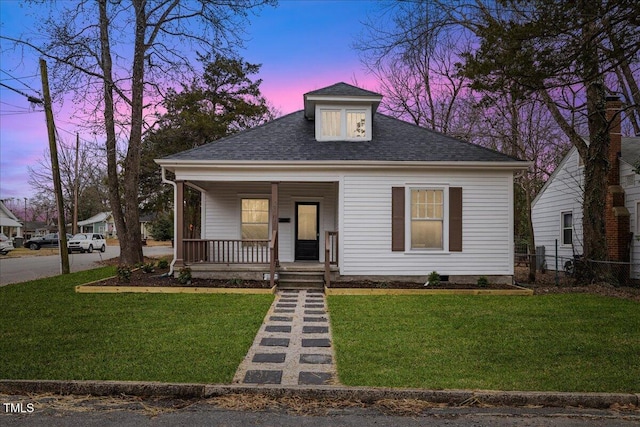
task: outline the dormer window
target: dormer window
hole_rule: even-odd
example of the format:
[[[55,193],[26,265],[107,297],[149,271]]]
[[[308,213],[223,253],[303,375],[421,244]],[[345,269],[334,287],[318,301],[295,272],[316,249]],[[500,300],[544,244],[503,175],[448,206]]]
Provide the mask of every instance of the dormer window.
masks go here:
[[[361,108],[324,106],[317,106],[316,119],[316,136],[319,141],[344,140],[361,141],[366,141],[371,140],[371,109],[368,107]]]
[[[372,119],[382,99],[382,95],[344,83],[338,83],[331,86],[306,93],[304,97],[304,112],[306,120],[315,121],[315,136],[317,141],[372,141]]]

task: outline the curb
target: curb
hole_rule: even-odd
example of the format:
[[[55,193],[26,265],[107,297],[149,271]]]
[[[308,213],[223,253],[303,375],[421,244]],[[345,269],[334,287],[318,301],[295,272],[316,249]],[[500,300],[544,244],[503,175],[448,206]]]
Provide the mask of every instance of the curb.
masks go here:
[[[578,407],[596,409],[606,409],[614,405],[625,405],[640,406],[640,393],[593,393],[502,391],[472,390],[437,390],[328,386],[273,386],[192,384],[149,382],[94,381],[22,380],[0,380],[0,393],[18,395],[44,393],[50,393],[64,395],[81,395],[110,396],[125,395],[146,397],[206,398],[236,394],[262,395],[274,398],[295,396],[308,399],[355,400],[369,404],[382,400],[393,399],[397,400],[410,399],[436,403],[444,403],[454,406],[482,404],[514,407],[532,405],[550,407]]]

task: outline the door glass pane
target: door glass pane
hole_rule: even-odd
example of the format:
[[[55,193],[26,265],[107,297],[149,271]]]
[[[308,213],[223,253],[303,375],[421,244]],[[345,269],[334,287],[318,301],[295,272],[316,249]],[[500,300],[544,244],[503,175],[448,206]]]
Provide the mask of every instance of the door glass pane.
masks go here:
[[[317,240],[317,205],[298,205],[298,240]]]

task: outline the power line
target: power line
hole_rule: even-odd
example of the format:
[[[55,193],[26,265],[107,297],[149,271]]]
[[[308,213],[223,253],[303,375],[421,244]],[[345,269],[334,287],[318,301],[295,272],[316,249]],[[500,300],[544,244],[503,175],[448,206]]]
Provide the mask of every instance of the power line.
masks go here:
[[[7,75],[12,79],[17,81],[21,83],[27,88],[35,92],[40,95],[39,91],[31,87],[22,80],[22,79],[29,78],[38,77],[37,73],[36,75],[21,77],[20,78],[16,77],[4,70],[0,70],[2,72]]]
[[[33,97],[19,90],[0,82],[0,86],[6,87],[7,88],[26,97],[29,102],[36,104],[41,104],[45,103],[41,99]]]

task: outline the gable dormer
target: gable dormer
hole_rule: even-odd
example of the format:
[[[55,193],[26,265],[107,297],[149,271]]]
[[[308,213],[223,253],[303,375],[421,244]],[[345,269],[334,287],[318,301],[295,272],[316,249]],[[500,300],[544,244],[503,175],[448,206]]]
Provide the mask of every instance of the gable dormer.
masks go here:
[[[309,120],[315,120],[315,136],[317,141],[368,141],[372,139],[372,119],[382,99],[382,95],[344,83],[338,83],[328,87],[309,92],[304,95],[305,117]]]

